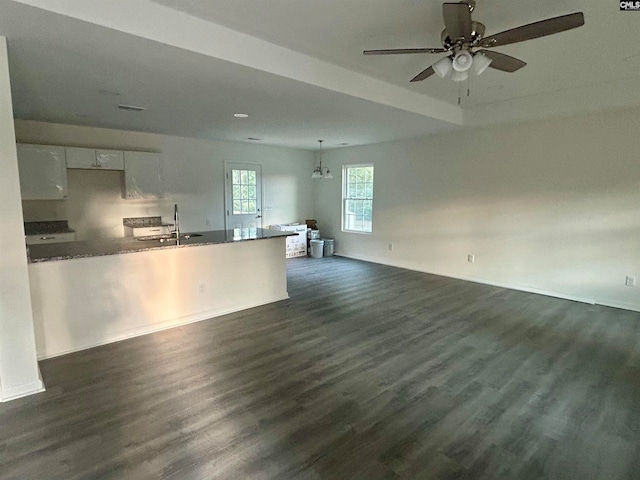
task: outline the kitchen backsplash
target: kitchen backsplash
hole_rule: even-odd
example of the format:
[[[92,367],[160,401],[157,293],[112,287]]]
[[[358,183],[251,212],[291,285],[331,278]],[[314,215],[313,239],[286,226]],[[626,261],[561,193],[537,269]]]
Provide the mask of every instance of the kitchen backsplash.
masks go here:
[[[121,197],[121,172],[113,171],[100,171],[68,169],[69,196],[66,200],[32,201],[22,201],[24,222],[34,222],[50,220],[67,220],[69,225],[74,229],[78,240],[90,240],[109,237],[124,237],[123,218],[156,217],[165,213],[171,215],[173,203],[172,199],[166,201],[160,200],[126,200]]]
[[[55,220],[53,221],[44,221],[24,222],[25,235],[38,235],[42,234],[65,233],[71,233],[75,230],[70,229],[67,220]]]
[[[160,216],[151,216],[149,217],[139,217],[123,218],[123,225],[129,227],[136,228],[162,226],[162,220]]]

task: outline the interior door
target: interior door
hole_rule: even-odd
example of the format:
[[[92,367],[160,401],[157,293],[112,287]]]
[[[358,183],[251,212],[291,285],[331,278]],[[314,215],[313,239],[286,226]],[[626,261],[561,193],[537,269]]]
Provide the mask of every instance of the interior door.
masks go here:
[[[237,163],[226,162],[225,167],[225,209],[226,229],[234,232],[234,238],[248,238],[255,237],[257,228],[262,228],[262,187],[261,166],[257,164]]]

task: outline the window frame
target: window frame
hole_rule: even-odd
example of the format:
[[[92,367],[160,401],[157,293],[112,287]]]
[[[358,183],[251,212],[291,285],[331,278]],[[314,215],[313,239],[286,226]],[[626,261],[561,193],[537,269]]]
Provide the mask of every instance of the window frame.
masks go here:
[[[341,211],[341,231],[347,233],[363,234],[368,235],[373,233],[374,188],[375,182],[375,167],[373,163],[363,163],[359,164],[342,165],[342,188]],[[347,198],[348,170],[355,168],[361,168],[364,167],[371,167],[372,169],[373,178],[371,183],[372,187],[372,194],[370,198],[364,198],[360,199],[354,198]],[[346,226],[346,202],[349,200],[366,200],[371,202],[371,231],[363,230],[358,230],[348,229]]]

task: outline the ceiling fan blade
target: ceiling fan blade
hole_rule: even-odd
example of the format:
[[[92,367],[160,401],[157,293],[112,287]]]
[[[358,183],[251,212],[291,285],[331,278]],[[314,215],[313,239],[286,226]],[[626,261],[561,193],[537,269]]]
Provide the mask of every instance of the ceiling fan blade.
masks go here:
[[[486,48],[500,46],[519,42],[537,38],[557,33],[579,27],[584,25],[584,16],[582,12],[575,13],[548,19],[514,28],[485,38],[480,42],[479,46]]]
[[[520,60],[514,57],[494,51],[484,50],[479,51],[491,60],[489,67],[502,71],[512,73],[526,66],[526,62]]]
[[[472,24],[470,6],[466,3],[443,3],[443,17],[447,34],[453,43],[454,42],[459,39],[470,39],[472,31]]]
[[[410,82],[416,82],[424,80],[434,74],[435,72],[432,66],[431,66],[421,72],[412,79],[411,78]]]
[[[363,55],[381,55],[404,54],[429,53],[442,53],[446,51],[444,48],[410,48],[406,49],[393,49],[371,50],[367,50],[363,51]]]

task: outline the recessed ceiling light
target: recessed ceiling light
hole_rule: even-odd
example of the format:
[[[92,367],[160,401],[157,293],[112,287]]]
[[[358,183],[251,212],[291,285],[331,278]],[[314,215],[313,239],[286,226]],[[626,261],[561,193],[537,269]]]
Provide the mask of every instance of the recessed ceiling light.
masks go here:
[[[107,96],[118,96],[122,95],[118,92],[104,89],[103,90],[99,90],[99,94]]]
[[[341,146],[347,146],[350,144],[348,143],[344,142],[339,144]]]
[[[235,112],[234,117],[239,118],[246,118],[250,115],[243,113],[236,113]]]
[[[493,85],[488,87],[487,86],[487,90],[499,91],[504,89],[505,88],[501,85]]]
[[[261,141],[264,139],[253,137],[247,137],[247,140],[254,141]]]
[[[118,108],[123,110],[134,111],[138,112],[146,110],[146,108],[144,107],[136,106],[132,105],[120,104],[119,103]]]

